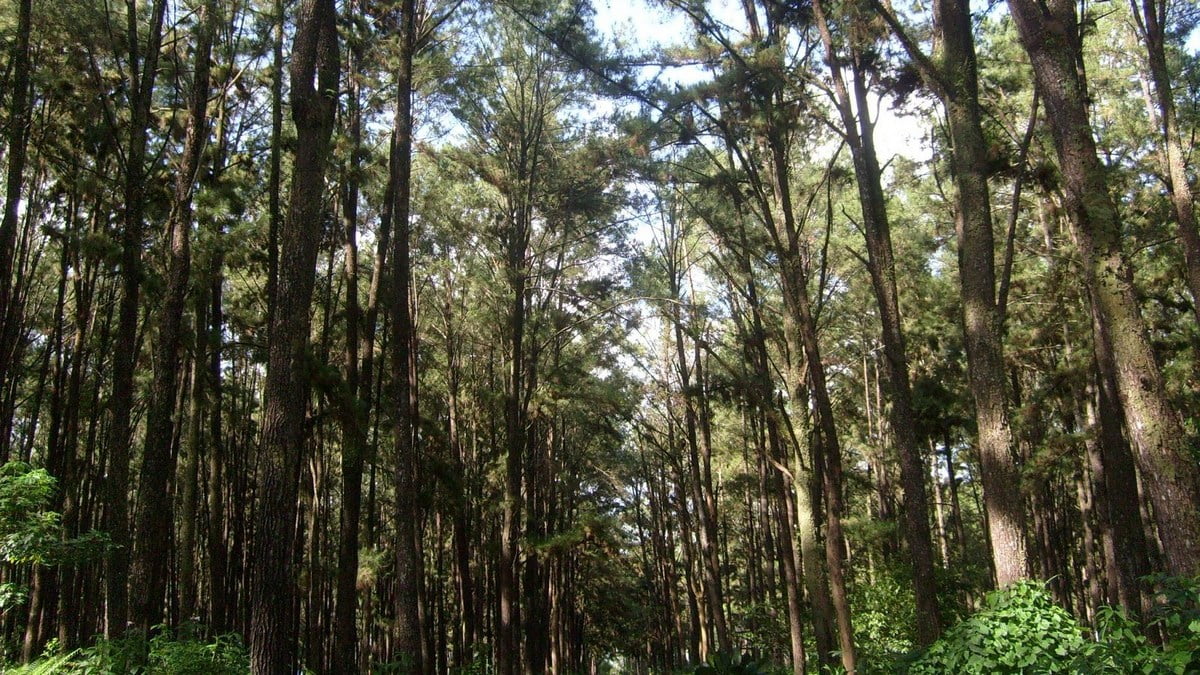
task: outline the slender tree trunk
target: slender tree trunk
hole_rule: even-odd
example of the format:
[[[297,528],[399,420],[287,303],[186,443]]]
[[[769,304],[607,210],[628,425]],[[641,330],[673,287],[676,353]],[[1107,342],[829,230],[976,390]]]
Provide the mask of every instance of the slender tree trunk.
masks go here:
[[[222,375],[221,371],[223,314],[222,285],[223,257],[219,250],[214,256],[206,283],[210,284],[208,322],[207,326],[198,326],[204,348],[197,355],[198,360],[203,355],[207,356],[207,368],[203,375],[209,432],[207,440],[208,455],[208,534],[210,614],[209,627],[218,634],[229,628],[235,612],[231,612],[231,601],[235,596],[230,591],[228,521],[225,508],[226,443],[222,421]],[[221,235],[220,225],[215,228],[217,236]]]
[[[819,586],[827,578],[831,614],[837,621],[836,636],[841,664],[850,672],[854,672],[856,659],[844,577],[845,551],[841,520],[844,509],[842,503],[841,450],[817,335],[816,322],[808,295],[808,281],[800,256],[799,232],[795,222],[785,156],[777,142],[773,144],[774,190],[779,196],[778,210],[782,213],[783,237],[777,236],[788,255],[781,257],[784,303],[786,308],[785,327],[796,350],[793,359],[803,359],[804,368],[793,367],[791,389],[797,394],[812,395],[815,411],[815,435],[810,447],[812,456],[811,471],[822,499],[813,498],[807,506],[818,509],[824,504],[826,570],[814,579]],[[822,650],[818,639],[818,647],[823,665],[833,666],[832,643],[829,651]],[[811,576],[813,563],[805,560],[805,577]],[[805,525],[801,514],[801,537],[805,537]],[[819,541],[814,521],[813,541]],[[823,611],[813,598],[815,612]],[[808,558],[809,551],[802,551],[802,557]]]
[[[900,468],[904,499],[905,533],[913,566],[913,580],[917,609],[917,642],[923,646],[932,644],[942,632],[934,572],[933,549],[929,526],[929,511],[925,477],[926,473],[916,433],[905,341],[902,329],[891,237],[879,163],[875,151],[873,125],[869,115],[865,77],[857,49],[851,52],[853,96],[842,75],[843,67],[831,34],[822,3],[814,2],[814,9],[836,94],[836,103],[853,160],[868,255],[868,266],[880,315],[884,358],[891,398],[889,423],[900,455]]]
[[[344,174],[345,186],[342,199],[345,293],[345,359],[341,410],[343,433],[341,458],[342,482],[334,625],[334,661],[349,672],[357,669],[357,632],[356,625],[359,534],[363,466],[366,449],[366,429],[369,412],[360,394],[370,389],[361,388],[359,379],[361,310],[358,298],[358,251],[357,238],[361,139],[360,66],[363,47],[356,41],[349,46],[347,123],[350,137],[350,155]],[[352,15],[358,11],[357,3],[351,2],[348,9]]]
[[[192,331],[192,357],[190,361],[190,396],[186,430],[182,447],[183,454],[179,481],[181,493],[178,544],[176,548],[179,593],[180,615],[185,622],[197,618],[198,584],[196,569],[196,533],[199,504],[198,500],[200,473],[199,457],[203,441],[202,433],[204,418],[204,382],[206,364],[204,358],[204,333],[207,317],[202,303],[196,303],[197,312]],[[210,596],[216,592],[210,589]]]
[[[715,515],[710,513],[711,501],[704,480],[698,432],[698,407],[703,405],[695,390],[702,387],[701,382],[693,383],[691,376],[695,371],[699,380],[699,360],[689,367],[680,306],[685,300],[681,294],[680,279],[688,262],[681,259],[682,233],[671,231],[665,244],[669,249],[667,265],[671,297],[671,320],[673,325],[674,347],[685,416],[686,441],[688,450],[688,484],[697,515],[697,532],[700,551],[700,568],[709,617],[719,650],[728,654],[732,646],[725,618],[719,564],[716,553],[717,539]]]
[[[272,43],[271,116],[271,141],[268,163],[268,251],[268,275],[266,291],[267,327],[268,333],[273,323],[279,268],[279,240],[283,217],[281,202],[282,191],[283,113],[283,86],[285,67],[283,53],[285,17],[285,0],[274,0],[272,17],[274,21]]]
[[[1019,471],[1016,464],[1015,441],[1009,418],[998,308],[995,297],[994,237],[987,177],[986,143],[982,134],[970,16],[965,0],[942,0],[938,12],[944,38],[942,60],[948,65],[948,78],[959,83],[960,90],[944,98],[954,147],[952,159],[956,180],[956,228],[958,233],[960,281],[963,297],[963,321],[972,394],[975,404],[984,498],[997,583],[1001,588],[1029,575]]]
[[[1139,37],[1146,48],[1146,58],[1151,81],[1157,100],[1159,114],[1158,118],[1164,146],[1163,159],[1180,241],[1184,251],[1185,277],[1193,300],[1192,307],[1195,318],[1200,324],[1200,235],[1195,214],[1191,182],[1188,178],[1186,160],[1166,56],[1166,27],[1168,3],[1164,0],[1142,0],[1140,9],[1137,0],[1129,0]]]
[[[31,114],[30,105],[30,47],[32,0],[19,0],[17,8],[17,23],[11,61],[13,76],[11,83],[8,122],[8,170],[5,189],[5,202],[3,216],[0,222],[0,391],[4,390],[10,374],[16,370],[13,354],[19,333],[20,316],[17,289],[13,283],[13,265],[19,220]],[[0,448],[8,448],[8,438],[1,438]]]
[[[138,346],[139,301],[144,224],[146,159],[151,105],[159,55],[166,0],[156,0],[152,8],[143,61],[139,38],[136,3],[127,2],[131,114],[129,145],[125,157],[124,214],[121,261],[121,293],[114,353],[108,443],[109,464],[105,485],[107,507],[105,524],[112,543],[106,571],[106,635],[116,637],[125,633],[128,604],[127,588],[130,561],[129,484],[130,451],[132,440],[131,413],[135,391],[133,382]]]
[[[166,295],[158,317],[152,380],[135,518],[136,528],[130,584],[139,591],[133,595],[132,619],[134,627],[146,636],[153,626],[162,622],[173,517],[173,502],[168,487],[168,477],[175,473],[175,458],[171,452],[171,438],[175,425],[175,407],[180,353],[183,340],[183,317],[190,277],[191,257],[192,201],[203,149],[208,139],[207,111],[210,85],[210,60],[217,18],[216,0],[208,0],[200,9],[187,136],[178,169],[174,198],[166,230],[170,248],[166,281]]]
[[[422,657],[423,642],[418,609],[423,562],[418,553],[417,458],[415,449],[416,413],[413,404],[415,367],[413,316],[411,293],[410,229],[410,207],[413,117],[413,58],[416,45],[416,5],[414,0],[404,0],[401,5],[400,63],[397,73],[397,105],[394,133],[396,155],[393,167],[395,196],[393,211],[394,228],[391,284],[389,295],[393,331],[391,339],[391,369],[395,391],[395,477],[397,526],[396,573],[397,650],[402,657],[410,660],[414,672],[423,672]]]
[[[1099,507],[1102,525],[1107,530],[1105,539],[1111,544],[1106,551],[1113,574],[1109,580],[1110,588],[1115,589],[1108,601],[1120,604],[1132,618],[1142,616],[1147,604],[1141,579],[1151,572],[1146,534],[1141,515],[1138,483],[1134,457],[1124,432],[1125,420],[1119,401],[1118,386],[1113,375],[1112,354],[1110,346],[1102,340],[1095,344],[1096,413],[1094,421],[1098,432],[1093,443],[1098,446],[1098,462],[1092,461],[1091,468],[1101,496]]]

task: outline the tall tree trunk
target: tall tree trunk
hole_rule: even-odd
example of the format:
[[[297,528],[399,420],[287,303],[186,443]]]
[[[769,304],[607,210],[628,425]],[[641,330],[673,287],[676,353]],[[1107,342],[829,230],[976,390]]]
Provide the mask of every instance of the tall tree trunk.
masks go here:
[[[1110,570],[1109,586],[1116,591],[1108,601],[1120,604],[1132,618],[1142,616],[1147,604],[1141,579],[1151,572],[1146,533],[1141,517],[1139,491],[1134,457],[1124,432],[1125,420],[1119,401],[1118,386],[1115,380],[1111,347],[1103,339],[1095,344],[1096,413],[1094,422],[1098,428],[1094,444],[1098,446],[1098,462],[1091,462],[1091,469],[1098,485],[1100,520],[1105,531]],[[1099,324],[1093,300],[1093,325]]]
[[[281,202],[282,182],[283,122],[283,84],[285,72],[283,50],[285,22],[285,0],[274,0],[272,18],[274,22],[272,41],[271,116],[271,140],[268,163],[268,232],[267,259],[268,273],[266,293],[267,332],[272,328],[276,303],[275,296],[278,285],[279,261],[279,240],[283,217]]]
[[[348,50],[347,84],[348,94],[347,114],[350,139],[350,154],[344,174],[344,188],[342,199],[345,293],[345,358],[341,410],[343,433],[341,459],[342,482],[334,621],[334,662],[349,671],[357,670],[357,632],[356,627],[358,558],[363,466],[366,449],[366,429],[369,412],[363,399],[359,379],[361,309],[358,298],[358,248],[357,239],[361,138],[360,65],[362,57],[361,38],[353,38]],[[358,12],[357,2],[350,2],[348,9],[351,14]]]
[[[785,309],[785,329],[795,349],[792,359],[803,360],[804,368],[792,366],[790,387],[794,395],[812,396],[815,412],[815,433],[810,444],[812,478],[819,490],[806,505],[798,483],[797,492],[802,508],[820,508],[819,503],[824,505],[826,567],[812,582],[821,585],[826,578],[831,611],[837,622],[836,636],[841,664],[850,672],[854,672],[856,660],[850,616],[844,579],[845,551],[841,520],[844,509],[842,504],[841,449],[818,339],[816,321],[808,294],[808,279],[800,257],[799,231],[795,219],[785,153],[777,138],[772,144],[773,190],[779,197],[777,208],[782,217],[775,222],[777,248],[781,249],[782,282]],[[836,660],[830,651],[822,650],[818,639],[819,656],[823,665],[832,666]],[[811,536],[814,542],[820,540],[814,525],[811,535],[806,535],[803,513],[799,525],[802,537]],[[817,563],[805,560],[805,577],[810,577]],[[797,460],[797,482],[803,481]],[[815,603],[814,612],[820,614],[821,608]],[[801,557],[808,557],[811,552],[804,550]]]
[[[397,73],[397,104],[394,133],[396,155],[393,170],[395,197],[393,209],[394,228],[391,285],[388,296],[393,330],[390,353],[394,392],[395,427],[394,432],[397,541],[396,548],[396,574],[397,650],[402,657],[410,660],[414,672],[424,672],[421,660],[423,645],[418,609],[423,562],[419,556],[416,538],[418,534],[417,475],[417,458],[415,446],[416,414],[413,404],[415,368],[413,313],[411,295],[410,218],[413,114],[413,58],[416,47],[416,4],[414,0],[404,0],[401,5],[400,63]]]
[[[290,68],[292,112],[297,134],[289,214],[280,231],[280,279],[276,291],[269,338],[267,372],[264,393],[262,435],[252,548],[250,597],[251,609],[250,646],[252,671],[257,675],[278,675],[296,670],[296,514],[302,452],[305,442],[305,412],[308,400],[310,311],[325,193],[324,176],[339,88],[337,21],[334,0],[304,0],[298,9]]]
[[[1106,170],[1098,156],[1088,112],[1086,84],[1080,69],[1082,44],[1075,4],[1066,0],[1053,0],[1044,6],[1033,0],[1008,0],[1023,45],[1032,62],[1035,79],[1044,100],[1064,182],[1066,206],[1075,240],[1082,254],[1086,282],[1096,307],[1096,341],[1110,345],[1121,405],[1137,450],[1137,457],[1155,513],[1169,573],[1179,575],[1195,574],[1200,558],[1200,476],[1179,417],[1170,404],[1134,291],[1131,267],[1123,251],[1120,215],[1108,187]]]
[[[917,609],[917,642],[923,646],[931,644],[941,635],[941,623],[935,578],[924,463],[917,438],[905,341],[902,329],[890,228],[867,99],[867,87],[859,50],[853,48],[850,54],[853,90],[852,96],[843,76],[843,67],[822,3],[818,1],[813,6],[836,94],[836,104],[853,160],[868,255],[868,266],[882,326],[883,353],[891,399],[889,423],[900,455],[900,469],[905,511],[905,533],[913,566],[913,583]]]
[[[171,452],[180,353],[183,334],[183,317],[190,277],[191,257],[192,201],[203,149],[208,139],[207,111],[210,85],[210,60],[217,18],[216,0],[207,0],[199,10],[193,80],[186,141],[178,168],[174,197],[166,232],[170,247],[166,283],[166,294],[158,317],[152,380],[135,517],[136,527],[130,584],[139,591],[133,595],[132,618],[134,627],[144,635],[162,621],[173,517],[173,502],[168,487],[168,477],[175,473],[175,457]]]
[[[874,6],[900,39],[927,85],[937,94],[945,107],[953,150],[951,157],[956,188],[955,203],[956,232],[958,240],[960,285],[963,299],[963,326],[971,391],[975,406],[985,507],[997,585],[1003,587],[1028,576],[1029,559],[1025,538],[1026,528],[1014,439],[1008,408],[1000,313],[996,298],[994,236],[988,184],[987,145],[982,132],[976,60],[970,10],[968,0],[938,0],[934,6],[939,66],[923,54],[890,12],[876,0]]]
[[[688,450],[688,484],[696,512],[701,574],[709,619],[719,650],[728,653],[732,645],[725,617],[719,562],[716,554],[717,538],[715,514],[711,512],[711,491],[704,479],[698,430],[698,407],[704,405],[701,400],[703,383],[691,381],[693,372],[699,377],[700,364],[698,359],[689,367],[680,304],[685,302],[681,289],[680,281],[688,264],[683,258],[684,234],[674,229],[676,224],[672,222],[664,245],[668,248],[667,263],[668,282],[672,301],[670,305],[677,373],[679,378],[685,416],[686,442]]]
[[[205,362],[204,357],[204,330],[207,318],[203,303],[195,303],[196,313],[192,334],[192,357],[190,361],[189,408],[182,447],[181,470],[178,480],[180,487],[180,510],[178,542],[176,549],[178,577],[180,615],[185,622],[197,617],[198,589],[196,570],[196,534],[199,502],[198,497],[200,474],[199,457],[203,442]],[[216,594],[210,589],[210,596]]]
[[[23,187],[29,129],[31,123],[30,94],[30,47],[32,0],[19,0],[17,11],[17,24],[11,60],[13,75],[11,82],[8,123],[8,170],[5,189],[5,205],[0,227],[0,390],[4,389],[10,373],[16,370],[13,354],[19,333],[20,316],[17,289],[13,283],[13,265],[19,220],[21,195]],[[0,448],[8,449],[8,438],[1,438]]]
[[[1139,37],[1146,48],[1146,58],[1151,81],[1158,104],[1158,120],[1163,137],[1164,151],[1162,156],[1180,241],[1184,250],[1185,276],[1193,300],[1192,307],[1196,320],[1200,325],[1200,232],[1197,227],[1191,183],[1187,174],[1186,156],[1184,150],[1166,57],[1166,28],[1168,4],[1165,0],[1141,0],[1141,8],[1136,0],[1129,0]]]
[[[132,440],[131,415],[134,393],[134,374],[138,351],[139,295],[141,284],[146,161],[151,103],[157,70],[166,0],[155,0],[152,8],[144,55],[139,47],[137,3],[127,0],[131,114],[129,145],[125,156],[124,215],[121,260],[121,291],[117,330],[113,355],[113,381],[110,399],[111,416],[108,439],[108,471],[105,482],[106,510],[106,527],[112,542],[106,573],[106,635],[116,637],[125,633],[128,603],[127,588],[130,561],[129,484],[130,451]]]

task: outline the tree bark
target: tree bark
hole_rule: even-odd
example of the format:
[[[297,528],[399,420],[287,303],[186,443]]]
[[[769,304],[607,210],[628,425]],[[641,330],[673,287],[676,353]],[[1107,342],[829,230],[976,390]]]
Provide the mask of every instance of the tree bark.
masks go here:
[[[32,0],[19,0],[17,11],[17,23],[11,63],[13,73],[8,122],[8,170],[5,189],[5,205],[0,227],[0,391],[4,390],[10,373],[14,371],[13,353],[19,332],[20,317],[15,286],[12,282],[13,267],[27,152],[27,144],[31,119],[30,100],[30,47]],[[8,438],[0,439],[0,447],[7,449]]]
[[[125,633],[128,605],[127,587],[130,561],[129,484],[130,451],[132,440],[131,415],[134,393],[134,376],[138,347],[139,300],[143,241],[146,161],[151,106],[160,48],[166,0],[154,0],[144,54],[140,54],[136,3],[130,0],[127,4],[131,113],[129,143],[125,159],[124,212],[121,261],[121,290],[117,330],[113,355],[113,380],[110,398],[110,422],[108,438],[109,465],[105,483],[106,525],[112,544],[106,571],[106,635],[112,639]]]
[[[414,672],[423,672],[422,657],[423,643],[419,613],[422,561],[418,554],[417,457],[415,442],[416,429],[414,328],[411,292],[410,218],[413,114],[413,58],[416,47],[416,4],[414,0],[404,0],[401,5],[400,63],[397,73],[397,104],[394,133],[396,155],[393,170],[395,196],[393,210],[392,271],[388,298],[393,330],[390,343],[391,369],[395,394],[392,405],[395,412],[394,427],[396,510],[396,613],[397,649],[400,656],[409,661]]]
[[[134,628],[145,635],[163,619],[163,598],[166,587],[173,518],[173,502],[168,487],[168,479],[175,471],[175,457],[171,451],[171,439],[175,426],[175,406],[183,328],[183,318],[190,278],[191,258],[192,201],[203,149],[208,139],[207,109],[210,85],[210,59],[217,18],[216,0],[208,0],[200,9],[188,125],[185,146],[179,163],[173,203],[166,230],[170,248],[166,278],[166,295],[158,317],[153,372],[135,518],[136,526],[130,584],[139,591],[133,595],[132,618]]]
[[[1192,186],[1187,174],[1186,157],[1181,136],[1171,80],[1166,58],[1166,27],[1168,3],[1164,0],[1142,0],[1140,10],[1137,0],[1129,0],[1139,37],[1146,48],[1146,60],[1159,111],[1158,119],[1164,150],[1162,157],[1179,237],[1184,252],[1185,278],[1192,297],[1193,314],[1200,325],[1200,236],[1195,215]]]
[[[1095,340],[1110,345],[1120,402],[1137,450],[1137,461],[1146,479],[1145,486],[1154,505],[1168,573],[1187,576],[1200,569],[1200,472],[1192,458],[1185,431],[1168,398],[1162,374],[1155,357],[1134,290],[1131,267],[1122,248],[1121,218],[1108,187],[1106,171],[1098,156],[1088,112],[1086,81],[1080,70],[1082,43],[1075,5],[1067,0],[1053,0],[1044,6],[1033,0],[1008,0],[1023,45],[1031,59],[1035,80],[1044,100],[1064,182],[1066,206],[1074,237],[1082,254],[1086,282],[1096,308]]]
[[[996,297],[994,235],[988,184],[987,145],[982,132],[975,49],[969,5],[966,0],[939,0],[934,4],[935,28],[940,48],[936,65],[916,46],[889,11],[876,1],[876,9],[900,39],[927,85],[937,94],[945,107],[953,149],[951,158],[956,188],[955,198],[960,284],[963,300],[963,326],[971,391],[975,406],[985,509],[997,584],[1002,587],[1029,576],[1026,529],[1014,439],[1008,408],[1000,312]]]
[[[310,310],[325,191],[324,176],[334,118],[339,76],[336,10],[333,0],[304,0],[298,9],[290,68],[292,113],[297,133],[289,214],[280,231],[280,276],[272,313],[264,394],[262,444],[258,465],[257,507],[252,544],[250,601],[251,605],[250,639],[251,669],[257,675],[281,675],[295,671],[297,655],[296,554],[296,519],[301,460],[305,439],[305,413],[308,399]]]
[[[889,422],[900,456],[900,470],[903,489],[906,537],[913,566],[913,585],[917,608],[917,641],[922,647],[931,644],[941,635],[941,623],[934,572],[933,549],[930,533],[928,497],[925,485],[925,465],[917,438],[905,341],[902,327],[889,222],[867,99],[866,77],[858,50],[851,51],[851,70],[853,77],[853,98],[842,74],[843,67],[821,2],[817,1],[813,6],[834,85],[836,104],[853,161],[868,256],[868,266],[881,322],[884,360],[891,397]]]
[[[346,115],[350,140],[350,153],[344,173],[342,205],[345,293],[345,353],[341,399],[342,437],[341,466],[342,481],[334,620],[334,662],[349,671],[357,671],[357,630],[356,625],[359,534],[364,456],[366,451],[367,403],[361,397],[359,361],[361,310],[358,298],[358,248],[357,239],[361,137],[360,66],[362,55],[361,38],[353,38],[348,50],[347,82],[348,98]],[[351,2],[347,9],[352,15],[358,11],[357,3]]]

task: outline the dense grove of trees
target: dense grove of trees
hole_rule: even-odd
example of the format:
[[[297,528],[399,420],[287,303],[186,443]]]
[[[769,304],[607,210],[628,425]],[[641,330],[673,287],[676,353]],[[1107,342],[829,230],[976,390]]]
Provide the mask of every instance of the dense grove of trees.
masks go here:
[[[1200,67],[1186,45],[1200,14],[1185,0],[1010,0],[985,7],[958,0],[902,5],[881,0],[657,0],[642,7],[647,25],[612,27],[612,9],[580,0],[15,0],[0,7],[0,166],[5,183],[0,241],[0,464],[26,481],[0,491],[0,515],[0,664],[94,644],[168,634],[240,635],[253,673],[446,672],[666,672],[741,651],[799,674],[825,668],[865,673],[937,641],[995,590],[1033,579],[1084,626],[1118,608],[1134,621],[1151,617],[1166,588],[1200,572],[1200,241],[1192,191],[1194,139],[1200,124]],[[924,133],[899,155],[895,136]],[[1147,622],[1150,644],[1170,637]]]

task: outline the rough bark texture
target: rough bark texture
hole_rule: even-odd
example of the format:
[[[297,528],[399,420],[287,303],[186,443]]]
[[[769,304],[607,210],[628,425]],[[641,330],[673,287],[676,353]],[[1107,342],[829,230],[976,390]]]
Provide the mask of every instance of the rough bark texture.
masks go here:
[[[389,295],[393,330],[390,354],[395,397],[393,401],[394,421],[396,512],[397,521],[396,564],[397,651],[412,663],[414,672],[422,672],[422,637],[418,612],[422,564],[418,551],[417,540],[419,514],[416,499],[418,461],[415,442],[416,418],[414,375],[415,371],[413,313],[411,302],[410,221],[411,170],[413,117],[412,110],[413,57],[416,39],[416,6],[414,0],[405,0],[401,5],[400,65],[397,74],[397,106],[394,131],[396,153],[393,174],[395,197],[393,208],[394,227],[391,285]]]
[[[1029,576],[1029,556],[1025,539],[1026,529],[1015,442],[1009,415],[1002,338],[1002,312],[997,302],[993,224],[988,183],[987,145],[982,132],[975,49],[969,4],[966,0],[938,0],[934,4],[936,44],[940,50],[936,62],[924,54],[903,29],[892,13],[876,0],[875,7],[900,40],[927,86],[940,98],[946,111],[952,147],[951,160],[956,189],[955,202],[960,284],[963,301],[963,328],[971,390],[975,408],[986,518],[997,584],[1002,587]]]
[[[262,444],[258,465],[257,507],[251,551],[250,634],[251,669],[256,675],[282,675],[296,671],[297,599],[296,586],[296,524],[300,466],[307,428],[305,417],[309,388],[309,318],[325,195],[324,176],[334,118],[339,76],[336,12],[333,0],[304,0],[298,9],[290,72],[292,113],[297,135],[289,213],[280,230],[280,271],[274,302],[264,394]]]
[[[1097,484],[1098,506],[1108,568],[1108,602],[1121,604],[1132,618],[1142,616],[1145,603],[1141,578],[1150,573],[1147,539],[1141,516],[1137,476],[1133,455],[1124,432],[1124,418],[1118,401],[1117,388],[1111,364],[1100,365],[1112,359],[1111,348],[1099,342],[1095,349],[1097,389],[1095,423],[1099,430],[1093,443],[1097,447],[1094,459],[1089,456],[1093,477]]]
[[[137,28],[137,12],[132,1],[127,7],[132,110],[125,170],[125,208],[122,237],[121,270],[121,293],[113,359],[113,380],[110,401],[111,415],[108,438],[109,465],[105,482],[106,512],[106,529],[111,537],[112,547],[108,560],[106,583],[106,630],[109,637],[121,636],[125,631],[128,605],[127,589],[130,556],[129,507],[128,503],[130,452],[132,440],[131,415],[134,392],[134,375],[138,349],[139,297],[140,292],[145,200],[145,170],[151,102],[155,82],[166,0],[157,0],[151,10],[151,21],[142,59]]]
[[[170,557],[173,502],[167,480],[175,471],[175,457],[172,451],[180,354],[183,337],[183,316],[189,285],[191,261],[192,198],[203,149],[208,137],[207,110],[210,85],[210,60],[216,17],[216,0],[209,0],[200,9],[188,125],[185,146],[177,170],[174,200],[166,229],[169,245],[166,275],[166,293],[158,316],[152,380],[135,517],[136,526],[131,575],[131,588],[139,589],[132,597],[132,621],[135,628],[145,634],[162,621],[168,562]],[[186,451],[193,454],[197,448],[192,444]]]
[[[934,572],[933,549],[929,524],[929,507],[925,484],[925,467],[917,437],[905,342],[902,327],[889,222],[867,99],[865,76],[858,51],[851,51],[853,96],[842,75],[843,67],[821,2],[814,2],[814,8],[836,94],[836,105],[852,157],[868,255],[868,265],[881,323],[884,360],[890,397],[889,420],[899,454],[905,513],[905,534],[913,567],[913,585],[917,608],[918,644],[930,645],[941,635],[941,623]]]
[[[1119,397],[1155,513],[1168,573],[1179,575],[1194,574],[1200,561],[1200,479],[1180,419],[1168,400],[1164,382],[1142,318],[1132,282],[1132,271],[1121,246],[1122,226],[1120,215],[1107,186],[1106,169],[1099,159],[1088,114],[1086,84],[1079,67],[1082,45],[1075,5],[1067,0],[1054,0],[1045,6],[1033,0],[1008,0],[1023,46],[1030,56],[1037,85],[1045,102],[1065,190],[1065,201],[1074,237],[1082,255],[1086,281],[1096,309],[1096,342],[1106,341],[1111,348]]]

